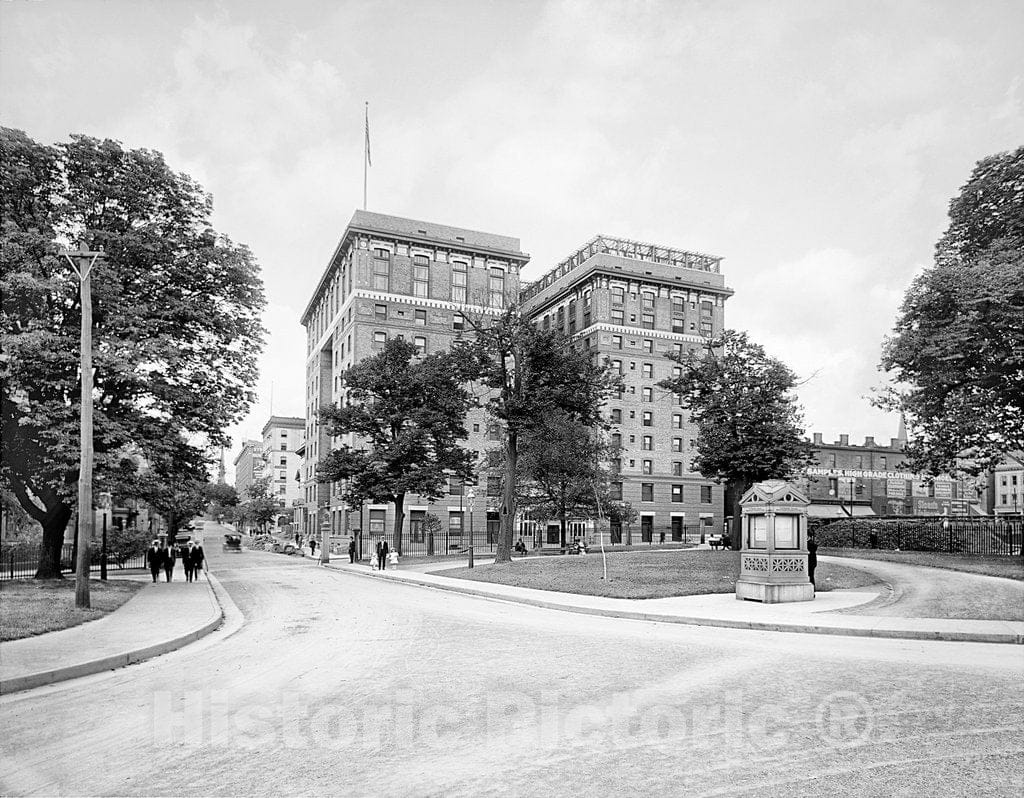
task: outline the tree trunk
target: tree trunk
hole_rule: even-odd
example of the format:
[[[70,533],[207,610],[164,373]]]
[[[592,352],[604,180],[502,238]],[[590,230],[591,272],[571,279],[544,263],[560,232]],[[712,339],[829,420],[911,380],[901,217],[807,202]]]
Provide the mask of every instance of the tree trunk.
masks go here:
[[[394,537],[393,546],[398,555],[402,556],[403,529],[404,519],[405,518],[404,507],[405,494],[403,493],[396,496],[394,502],[395,511],[394,530]]]
[[[560,547],[563,551],[566,549],[567,541],[567,523],[565,510],[563,509],[559,513],[560,533]]]
[[[506,434],[505,449],[505,476],[503,490],[502,503],[500,509],[500,529],[497,548],[495,554],[495,563],[511,562],[511,555],[513,544],[515,516],[516,512],[516,491],[518,467],[518,443],[516,433],[510,432]]]
[[[43,534],[39,562],[34,579],[62,579],[61,568],[61,553],[68,522],[71,516],[71,507],[67,504],[58,500],[55,504],[47,508],[46,516],[42,522]]]

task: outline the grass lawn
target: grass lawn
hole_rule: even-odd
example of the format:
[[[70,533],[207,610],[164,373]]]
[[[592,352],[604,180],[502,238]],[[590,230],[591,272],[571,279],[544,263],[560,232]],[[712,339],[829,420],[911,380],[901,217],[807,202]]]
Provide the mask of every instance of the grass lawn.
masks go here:
[[[75,604],[75,579],[41,580],[25,579],[0,581],[0,642],[62,629],[100,618],[123,604],[146,583],[123,580],[90,580],[90,609],[76,609]]]
[[[731,551],[692,550],[673,552],[624,552],[608,556],[608,580],[602,579],[602,559],[600,553],[581,556],[551,556],[476,567],[471,570],[464,567],[435,572],[442,576],[560,592],[622,598],[648,598],[733,592],[739,569],[740,552]],[[877,579],[863,570],[841,566],[831,566],[819,563],[815,576],[820,591],[877,584]]]
[[[926,566],[1019,580],[1024,580],[1024,560],[1019,556],[988,556],[951,554],[932,552],[921,552],[869,549],[821,548],[819,554],[832,556],[881,560],[911,565]]]

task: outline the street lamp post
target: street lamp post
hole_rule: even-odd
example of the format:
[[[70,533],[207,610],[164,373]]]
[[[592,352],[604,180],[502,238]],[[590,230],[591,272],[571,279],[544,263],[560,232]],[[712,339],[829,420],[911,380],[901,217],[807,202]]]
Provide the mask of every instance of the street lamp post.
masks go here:
[[[80,338],[80,360],[81,380],[80,403],[80,469],[79,473],[76,581],[76,608],[90,608],[89,580],[90,562],[90,542],[94,520],[92,508],[93,426],[92,324],[91,273],[96,263],[104,254],[99,251],[90,251],[84,244],[80,244],[77,250],[61,252],[79,278],[81,313]]]

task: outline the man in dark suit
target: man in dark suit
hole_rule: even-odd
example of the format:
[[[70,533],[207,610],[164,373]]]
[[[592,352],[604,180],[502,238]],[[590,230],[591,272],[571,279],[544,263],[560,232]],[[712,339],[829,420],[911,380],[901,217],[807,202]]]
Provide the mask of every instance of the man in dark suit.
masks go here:
[[[159,574],[164,564],[164,550],[161,548],[159,540],[153,540],[151,546],[147,551],[147,563],[151,573],[153,583],[157,582]]]
[[[378,565],[378,569],[382,571],[386,569],[387,558],[390,551],[388,543],[385,536],[382,536],[376,545],[376,550]]]
[[[177,547],[174,542],[169,541],[167,546],[164,550],[165,555],[163,565],[167,582],[171,582],[178,554]]]
[[[198,578],[198,573],[203,567],[205,555],[202,545],[192,540],[189,544],[189,550],[188,555],[191,566],[192,574],[192,582]]]

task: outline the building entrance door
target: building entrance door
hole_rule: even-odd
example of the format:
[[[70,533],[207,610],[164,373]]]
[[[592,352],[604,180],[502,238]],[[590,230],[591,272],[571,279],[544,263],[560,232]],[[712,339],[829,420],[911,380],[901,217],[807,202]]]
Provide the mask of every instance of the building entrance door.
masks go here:
[[[641,534],[642,542],[652,542],[653,534],[653,516],[641,516]]]
[[[684,518],[680,517],[673,517],[671,522],[672,524],[671,531],[672,537],[672,541],[676,542],[683,541],[684,537]]]
[[[556,545],[560,543],[560,526],[557,524],[548,524],[546,534],[546,543]]]

